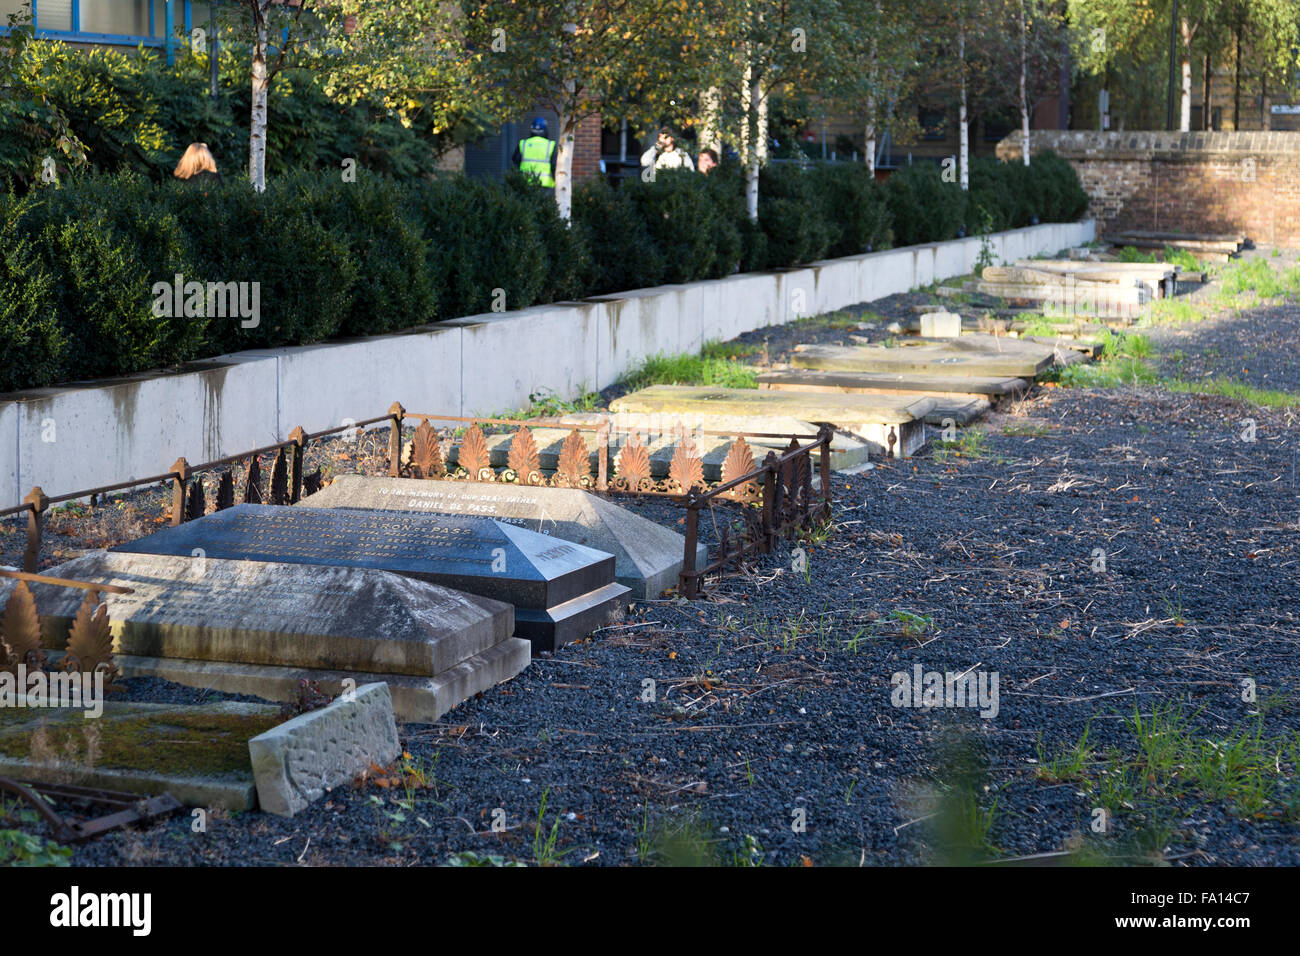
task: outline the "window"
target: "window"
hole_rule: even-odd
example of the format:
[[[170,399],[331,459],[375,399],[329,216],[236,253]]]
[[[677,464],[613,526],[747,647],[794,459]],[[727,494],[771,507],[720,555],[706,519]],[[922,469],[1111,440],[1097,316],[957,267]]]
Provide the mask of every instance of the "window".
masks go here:
[[[947,138],[946,122],[947,118],[944,112],[940,110],[919,109],[918,118],[923,140],[943,140]]]
[[[69,31],[73,30],[72,0],[39,0],[35,5],[36,11],[36,24],[39,29]]]
[[[150,0],[81,0],[79,14],[80,23],[78,32],[97,34],[113,34],[135,36],[146,36],[155,35],[149,24]],[[45,7],[48,0],[39,0],[40,26],[49,29],[45,22]],[[160,2],[156,5],[161,8],[164,3]]]

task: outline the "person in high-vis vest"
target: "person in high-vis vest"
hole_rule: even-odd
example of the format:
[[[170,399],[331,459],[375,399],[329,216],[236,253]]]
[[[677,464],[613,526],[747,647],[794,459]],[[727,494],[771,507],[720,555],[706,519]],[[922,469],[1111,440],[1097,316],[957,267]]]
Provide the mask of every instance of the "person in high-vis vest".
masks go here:
[[[556,143],[548,138],[548,127],[544,118],[535,118],[531,126],[531,136],[521,141],[514,152],[513,161],[519,170],[542,187],[554,188],[557,154]]]

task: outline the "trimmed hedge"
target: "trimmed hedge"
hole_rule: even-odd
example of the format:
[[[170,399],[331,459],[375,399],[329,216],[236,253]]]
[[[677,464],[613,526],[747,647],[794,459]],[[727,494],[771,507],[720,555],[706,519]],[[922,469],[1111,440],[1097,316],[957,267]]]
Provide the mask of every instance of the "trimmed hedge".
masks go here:
[[[20,195],[0,193],[0,391],[137,372],[244,349],[314,343],[333,337],[382,334],[443,319],[675,282],[723,277],[739,270],[776,268],[882,248],[1024,225],[1031,221],[1073,221],[1088,201],[1068,163],[1046,154],[1029,167],[982,159],[973,164],[969,193],[942,181],[938,167],[907,167],[879,186],[862,167],[773,165],[762,170],[758,223],[747,220],[740,170],[728,164],[708,175],[661,172],[653,182],[629,181],[617,190],[594,178],[575,190],[572,223],[560,221],[551,194],[512,176],[505,184],[455,177],[394,181],[359,169],[356,182],[344,182],[338,172],[301,171],[273,178],[260,196],[239,179],[197,186],[171,180],[157,184],[137,172],[92,176]],[[186,283],[259,283],[259,320],[247,329],[242,315],[156,315],[155,285],[171,285],[178,273]]]

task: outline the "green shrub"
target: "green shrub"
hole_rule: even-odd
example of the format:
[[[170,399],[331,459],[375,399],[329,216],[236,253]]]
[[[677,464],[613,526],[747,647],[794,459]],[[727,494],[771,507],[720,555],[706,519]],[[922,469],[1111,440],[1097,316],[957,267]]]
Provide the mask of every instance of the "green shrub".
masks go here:
[[[327,225],[345,240],[355,278],[349,295],[350,307],[338,331],[345,335],[370,335],[390,332],[433,321],[436,316],[436,292],[428,266],[428,248],[417,223],[404,210],[405,191],[392,182],[360,171],[355,182],[343,182],[341,176],[316,174],[297,179],[295,185],[315,220]]]
[[[154,316],[153,286],[190,269],[185,233],[165,196],[140,176],[92,177],[79,184],[34,190],[23,230],[48,270],[58,278],[55,289],[56,306],[67,340],[63,355],[66,373],[80,378],[116,375],[186,362],[202,352],[205,341],[205,321],[201,318]]]
[[[575,191],[573,203],[573,220],[586,231],[594,263],[594,278],[591,293],[597,295],[658,285],[664,280],[664,259],[652,239],[638,207],[631,197],[629,189],[613,189],[602,179],[594,178],[584,183]]]
[[[847,256],[880,249],[886,244],[890,220],[889,211],[882,188],[864,166],[853,164],[821,164],[812,173],[813,187],[821,203],[823,220],[831,231],[827,255],[831,257]]]
[[[729,274],[734,243],[725,239],[720,249],[720,238],[736,226],[725,219],[726,211],[715,205],[707,177],[687,170],[660,170],[652,182],[633,180],[619,188],[626,190],[650,238],[662,257],[664,264],[663,281],[671,283],[687,282]]]
[[[311,343],[339,334],[351,313],[358,266],[341,231],[326,226],[315,215],[311,203],[303,200],[314,184],[311,174],[273,179],[260,196],[239,180],[201,188],[178,182],[163,185],[189,238],[192,277],[199,282],[259,282],[260,315],[257,326],[245,329],[240,317],[213,318],[208,323],[209,341],[218,352]]]
[[[921,164],[903,167],[891,173],[884,186],[891,219],[894,246],[942,241],[956,238],[967,216],[967,200],[957,183],[944,183],[939,165]]]
[[[760,174],[759,193],[759,224],[766,238],[766,268],[786,267],[814,261],[824,257],[832,237],[824,213],[824,208],[816,192],[813,172],[791,165],[773,165],[764,168]]]
[[[40,258],[18,223],[31,203],[0,193],[0,393],[39,385],[58,380],[64,373],[67,338],[58,321],[55,298],[56,276]]]
[[[537,301],[543,303],[575,299],[585,296],[593,286],[597,271],[591,248],[589,230],[574,218],[568,225],[560,218],[552,191],[535,186],[515,170],[507,178],[507,187],[529,208],[537,227],[546,261],[543,282],[537,294]]]
[[[1030,169],[1041,190],[1042,210],[1039,214],[1041,222],[1068,222],[1078,220],[1086,213],[1090,201],[1072,165],[1049,149],[1032,157]]]
[[[463,316],[489,312],[497,303],[508,311],[534,305],[547,282],[547,255],[531,203],[497,184],[456,175],[411,186],[407,205],[430,244],[430,269],[439,285],[438,299],[443,317]]]

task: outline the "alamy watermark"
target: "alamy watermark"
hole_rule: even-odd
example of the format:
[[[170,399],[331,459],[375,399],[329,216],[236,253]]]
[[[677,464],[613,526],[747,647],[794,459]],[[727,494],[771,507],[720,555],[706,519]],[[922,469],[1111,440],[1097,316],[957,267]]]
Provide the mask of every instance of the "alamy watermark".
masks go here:
[[[82,709],[84,719],[94,719],[102,716],[104,704],[104,672],[96,670],[93,674],[78,672],[48,672],[41,670],[28,671],[25,664],[19,663],[14,671],[0,671],[0,708],[69,709]]]
[[[999,673],[971,669],[961,673],[925,671],[920,663],[914,665],[912,672],[898,671],[891,675],[891,704],[895,707],[945,707],[978,708],[981,718],[994,719],[999,712]]]
[[[159,318],[187,317],[192,318],[240,318],[242,329],[256,328],[260,323],[260,282],[213,282],[185,281],[183,274],[176,273],[172,282],[160,281],[152,285],[153,315]]]

